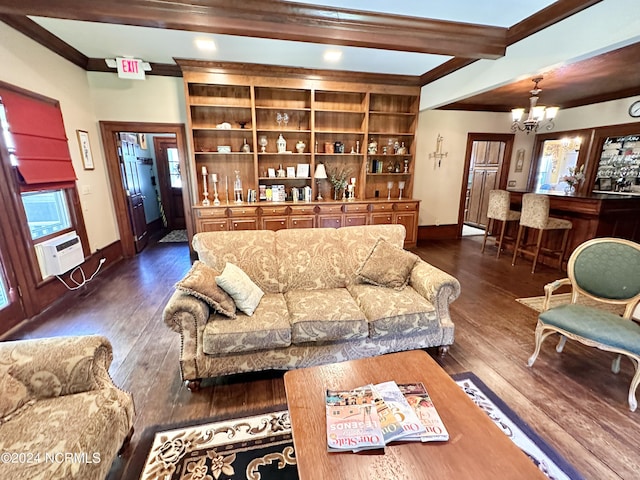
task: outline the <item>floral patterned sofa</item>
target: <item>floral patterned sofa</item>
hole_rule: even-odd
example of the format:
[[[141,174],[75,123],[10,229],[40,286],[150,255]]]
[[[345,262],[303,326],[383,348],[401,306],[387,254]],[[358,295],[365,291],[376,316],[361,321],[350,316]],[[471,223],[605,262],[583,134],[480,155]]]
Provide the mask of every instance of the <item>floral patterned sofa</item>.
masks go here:
[[[0,478],[15,480],[43,480],[62,479],[103,480],[109,471],[113,460],[133,432],[134,407],[131,395],[117,388],[107,372],[112,359],[112,346],[106,338],[99,336],[80,336],[0,342],[0,459]]]
[[[201,379],[242,372],[276,369],[291,369],[419,348],[438,347],[443,355],[454,341],[454,327],[449,314],[449,305],[460,293],[460,283],[452,276],[419,259],[411,269],[407,287],[398,289],[363,283],[356,272],[381,238],[401,251],[406,231],[401,224],[334,228],[215,232],[197,233],[193,239],[193,246],[201,262],[222,273],[228,261],[241,268],[265,294],[251,317],[239,312],[236,319],[230,319],[191,294],[176,289],[165,308],[163,316],[166,326],[183,336],[180,363],[182,377],[191,391],[199,387]]]

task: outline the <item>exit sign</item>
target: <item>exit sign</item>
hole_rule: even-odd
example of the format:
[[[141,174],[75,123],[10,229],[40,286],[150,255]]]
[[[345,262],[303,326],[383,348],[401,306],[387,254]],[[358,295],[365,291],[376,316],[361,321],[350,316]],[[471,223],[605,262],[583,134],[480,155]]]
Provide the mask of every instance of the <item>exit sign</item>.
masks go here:
[[[145,74],[142,65],[143,61],[139,59],[116,57],[118,75],[120,78],[131,79],[136,79],[145,80]]]

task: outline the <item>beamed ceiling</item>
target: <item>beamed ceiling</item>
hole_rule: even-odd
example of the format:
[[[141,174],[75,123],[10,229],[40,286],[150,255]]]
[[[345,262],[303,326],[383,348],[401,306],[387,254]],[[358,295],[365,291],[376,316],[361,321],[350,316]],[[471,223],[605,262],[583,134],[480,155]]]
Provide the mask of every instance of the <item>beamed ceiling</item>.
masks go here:
[[[436,6],[425,2],[398,0],[374,10],[374,3],[357,0],[336,2],[303,0],[299,3],[280,0],[183,0],[115,0],[99,2],[92,0],[0,0],[0,20],[86,70],[111,72],[103,58],[130,55],[150,61],[153,75],[181,76],[175,58],[207,60],[213,68],[249,71],[265,70],[264,64],[278,65],[283,73],[296,67],[306,74],[325,74],[347,79],[353,70],[374,82],[392,75],[400,83],[424,85],[441,78],[480,59],[497,59],[503,57],[508,46],[598,3],[603,0],[533,0],[517,5],[507,0],[491,0],[491,4],[479,6],[477,0],[452,0]],[[640,94],[639,43],[544,72],[541,84],[544,103],[565,108]],[[440,107],[450,109],[507,111],[515,105],[527,106],[531,80],[525,79]],[[215,55],[202,58],[193,49],[194,35],[207,35],[215,39],[220,51]],[[330,46],[337,46],[345,52],[345,63],[331,67],[316,59]]]

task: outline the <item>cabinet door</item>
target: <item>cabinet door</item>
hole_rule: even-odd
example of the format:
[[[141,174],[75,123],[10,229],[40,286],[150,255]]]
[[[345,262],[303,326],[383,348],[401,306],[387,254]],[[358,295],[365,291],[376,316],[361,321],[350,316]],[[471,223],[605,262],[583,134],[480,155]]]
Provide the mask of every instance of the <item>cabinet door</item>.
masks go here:
[[[309,215],[303,215],[301,216],[293,216],[289,218],[288,228],[315,228],[315,216]]]
[[[486,174],[486,170],[474,170],[471,174],[472,178],[469,199],[468,218],[468,222],[476,224],[480,224],[481,215],[482,199],[483,188]]]
[[[480,225],[485,226],[488,224],[488,219],[487,215],[489,198],[489,192],[497,187],[497,179],[498,177],[497,170],[487,170],[485,174],[481,204],[480,217]]]
[[[413,211],[414,212],[400,212],[395,214],[395,223],[400,224],[404,226],[406,230],[405,245],[409,245],[414,246],[417,242],[417,228],[418,216],[417,212]]]
[[[318,227],[322,228],[329,227],[337,228],[342,226],[342,216],[330,215],[318,215]]]
[[[370,224],[372,225],[393,224],[393,216],[391,212],[387,213],[372,213],[370,216]]]
[[[237,231],[246,230],[258,230],[258,218],[236,218],[234,219],[230,219],[231,230]]]
[[[204,232],[227,231],[228,229],[228,223],[227,219],[218,219],[209,218],[205,219],[198,219],[196,225],[196,232]]]
[[[361,226],[367,224],[367,214],[345,214],[344,225],[347,226]]]
[[[276,231],[282,229],[287,229],[287,217],[262,217],[262,229]]]

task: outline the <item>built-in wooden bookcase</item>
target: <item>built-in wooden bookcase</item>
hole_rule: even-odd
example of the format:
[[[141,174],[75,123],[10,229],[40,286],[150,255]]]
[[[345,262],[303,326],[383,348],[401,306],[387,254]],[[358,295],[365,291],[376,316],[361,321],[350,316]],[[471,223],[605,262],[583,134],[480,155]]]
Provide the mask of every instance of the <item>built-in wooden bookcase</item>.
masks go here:
[[[286,189],[312,187],[314,199],[319,191],[325,199],[333,199],[333,191],[329,180],[315,181],[314,173],[318,163],[324,163],[328,174],[343,172],[356,180],[356,199],[387,199],[389,182],[393,182],[391,198],[399,198],[399,182],[404,182],[403,198],[410,198],[413,190],[414,154],[414,141],[419,105],[420,87],[388,84],[298,78],[294,76],[282,76],[226,74],[210,70],[205,63],[189,62],[186,66],[182,63],[194,156],[192,164],[197,182],[197,191],[194,196],[201,201],[203,189],[202,166],[219,177],[218,191],[221,199],[226,202],[227,191],[231,202],[235,172],[240,172],[244,197],[248,189],[258,190],[261,183],[282,183]],[[296,168],[298,164],[309,164],[309,175],[304,177],[270,178],[269,170]],[[278,153],[276,142],[281,134],[286,140],[286,153]],[[368,152],[368,143],[377,142],[377,153]],[[305,144],[303,153],[298,153],[296,147],[299,141]],[[403,146],[407,153],[397,154],[397,146]],[[230,152],[220,152],[218,147],[229,147]],[[243,153],[244,143],[249,145],[249,153]],[[266,138],[264,153],[259,141]]]
[[[242,67],[191,61],[179,61],[183,73],[193,156],[189,165],[194,173],[192,185],[197,231],[254,228],[295,228],[330,225],[334,226],[374,223],[404,223],[408,228],[410,244],[415,244],[418,202],[412,200],[415,147],[414,137],[418,114],[420,87],[416,85],[396,85],[379,76],[355,75],[355,81],[339,81],[334,78],[303,74],[297,70],[274,67],[274,72],[245,72]],[[323,163],[328,175],[343,173],[349,182],[355,178],[355,196],[353,205],[347,206],[341,194],[334,199],[335,192],[329,179],[315,179],[314,174],[319,163]],[[288,202],[260,201],[260,185],[284,185]],[[294,205],[290,195],[293,190],[303,191],[305,187],[311,188],[312,210]],[[233,186],[237,171],[240,176],[244,203],[235,204]],[[204,186],[203,167],[206,168],[210,206],[202,208]],[[211,174],[216,174],[220,208],[214,207]],[[338,200],[342,205],[329,206],[316,201],[319,192],[325,201]],[[277,143],[280,134],[286,141],[285,152],[278,152]],[[256,203],[246,203],[249,188],[256,192]],[[377,152],[369,151],[370,142],[377,142]],[[286,172],[284,177],[270,175],[281,169]],[[402,181],[404,186],[401,200],[399,188]],[[296,145],[305,146],[299,153]]]

